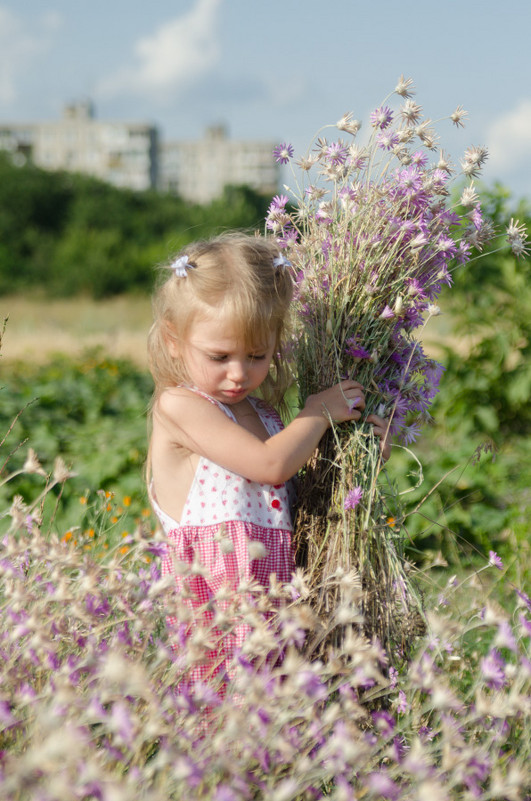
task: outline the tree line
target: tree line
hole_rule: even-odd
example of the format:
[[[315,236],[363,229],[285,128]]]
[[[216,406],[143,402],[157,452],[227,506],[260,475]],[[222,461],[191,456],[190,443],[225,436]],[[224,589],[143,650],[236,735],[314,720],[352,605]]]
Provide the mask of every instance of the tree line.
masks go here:
[[[39,291],[49,296],[71,296],[83,293],[99,298],[132,291],[150,291],[156,266],[189,242],[230,229],[261,229],[270,199],[245,186],[227,186],[222,197],[206,205],[189,203],[178,197],[153,191],[136,191],[117,188],[96,179],[66,172],[48,172],[31,165],[16,167],[5,156],[0,156],[0,292],[4,294]]]

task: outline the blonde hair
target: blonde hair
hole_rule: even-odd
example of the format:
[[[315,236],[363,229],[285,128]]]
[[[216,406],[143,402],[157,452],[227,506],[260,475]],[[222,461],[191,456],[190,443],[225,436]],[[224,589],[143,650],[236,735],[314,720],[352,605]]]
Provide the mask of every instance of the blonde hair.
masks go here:
[[[286,357],[286,340],[289,309],[293,291],[293,282],[288,266],[275,266],[274,261],[280,254],[278,246],[265,238],[239,234],[230,234],[188,245],[183,251],[190,265],[182,278],[172,270],[155,291],[153,302],[154,321],[148,337],[148,362],[155,384],[155,398],[164,388],[188,383],[186,366],[181,359],[170,354],[169,341],[185,342],[195,317],[213,308],[227,315],[241,333],[242,340],[251,348],[264,345],[273,331],[275,335],[275,347],[270,372],[259,391],[264,399],[274,404],[280,403],[290,382],[290,373]],[[171,267],[171,263],[162,267],[167,270]]]

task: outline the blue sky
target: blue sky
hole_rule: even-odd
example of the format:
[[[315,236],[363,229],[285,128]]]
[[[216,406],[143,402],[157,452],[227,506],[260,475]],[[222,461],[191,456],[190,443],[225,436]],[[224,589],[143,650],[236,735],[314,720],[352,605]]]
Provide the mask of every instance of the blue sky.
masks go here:
[[[300,155],[321,125],[333,123],[349,110],[368,127],[368,114],[393,90],[401,73],[415,80],[416,100],[433,121],[449,115],[460,103],[469,113],[464,132],[445,122],[436,124],[441,146],[457,160],[468,145],[485,145],[491,154],[483,175],[487,184],[499,179],[517,196],[531,197],[531,1],[523,0],[446,0],[442,3],[416,0],[332,0],[154,0],[142,4],[121,0],[0,0],[0,123],[58,118],[65,103],[88,96],[94,101],[98,118],[150,121],[157,125],[165,139],[200,137],[208,124],[225,123],[232,138],[253,138],[292,142]]]

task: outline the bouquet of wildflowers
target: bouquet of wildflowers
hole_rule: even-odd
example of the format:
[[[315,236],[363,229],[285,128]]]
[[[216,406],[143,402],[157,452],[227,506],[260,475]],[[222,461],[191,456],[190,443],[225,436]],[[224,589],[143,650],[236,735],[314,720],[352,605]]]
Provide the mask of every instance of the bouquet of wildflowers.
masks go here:
[[[423,117],[421,106],[413,100],[412,80],[401,77],[394,91],[370,116],[370,137],[363,145],[356,141],[361,124],[348,112],[336,124],[332,141],[318,134],[307,154],[294,163],[292,145],[282,144],[275,149],[276,160],[300,168],[295,189],[272,199],[265,224],[286,253],[297,275],[295,358],[301,399],[346,377],[358,380],[366,388],[367,414],[376,413],[388,419],[391,435],[405,447],[416,440],[423,424],[430,420],[429,406],[437,392],[443,367],[425,353],[418,335],[429,318],[439,313],[436,301],[442,286],[452,284],[452,270],[465,263],[494,236],[493,226],[484,216],[473,184],[488,154],[484,146],[466,149],[459,173],[439,145],[432,121]],[[392,517],[378,476],[383,465],[379,445],[368,424],[343,425],[330,429],[301,478],[295,539],[300,562],[311,569],[317,605],[327,609],[340,601],[329,592],[339,582],[327,581],[346,571],[356,573],[362,589],[361,616],[366,634],[378,636],[385,647],[401,652],[421,623],[422,609],[402,555],[397,498],[394,502]],[[519,256],[526,252],[524,227],[512,221],[507,233],[512,250]],[[458,201],[451,200],[450,184],[459,175],[464,176],[464,187]],[[461,127],[466,112],[459,106],[449,119]],[[392,94],[398,98],[399,109],[390,108]]]

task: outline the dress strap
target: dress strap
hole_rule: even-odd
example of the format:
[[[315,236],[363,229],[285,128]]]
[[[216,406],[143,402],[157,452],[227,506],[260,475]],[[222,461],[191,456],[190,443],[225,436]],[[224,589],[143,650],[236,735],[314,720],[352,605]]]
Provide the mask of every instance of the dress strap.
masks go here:
[[[237,422],[235,417],[233,413],[228,406],[213,398],[206,393],[193,386],[185,385],[180,385],[185,389],[189,390],[212,403],[222,410],[227,416],[235,422]]]

